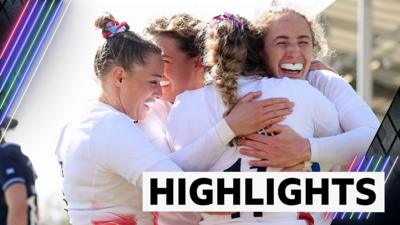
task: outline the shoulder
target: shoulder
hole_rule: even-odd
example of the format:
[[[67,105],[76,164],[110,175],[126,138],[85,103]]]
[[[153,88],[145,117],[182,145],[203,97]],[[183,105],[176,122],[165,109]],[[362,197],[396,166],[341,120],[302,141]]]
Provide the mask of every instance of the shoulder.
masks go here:
[[[290,91],[294,92],[299,95],[314,94],[318,91],[308,83],[308,81],[301,79],[295,79],[284,77],[282,78],[270,78],[271,85],[280,89],[284,89],[286,91]]]
[[[109,112],[97,121],[95,123],[93,126],[93,138],[101,138],[112,139],[117,136],[136,135],[142,133],[138,127],[133,120],[126,115],[120,112]]]
[[[0,159],[9,158],[20,158],[24,157],[24,156],[19,145],[12,143],[3,143],[5,144],[0,144]]]
[[[174,106],[181,104],[182,102],[186,103],[189,101],[203,98],[207,88],[208,89],[213,86],[211,84],[202,88],[194,90],[185,91],[177,96],[175,100]]]
[[[338,79],[342,79],[340,75],[331,71],[327,70],[314,70],[316,71],[311,71],[307,74],[306,78],[308,81],[319,80],[325,80]]]
[[[310,71],[307,75],[306,79],[308,80],[310,84],[320,90],[325,90],[323,89],[329,90],[346,89],[348,88],[352,89],[351,87],[340,75],[330,71],[324,70],[318,70],[316,71]]]
[[[182,93],[177,96],[173,105],[171,109],[171,113],[176,111],[179,110],[186,110],[198,108],[202,108],[205,102],[204,100],[206,91],[209,90],[212,85],[208,85],[208,86],[199,89],[188,91],[186,91]]]
[[[281,78],[279,85],[280,86],[276,85],[277,89],[284,92],[288,92],[288,95],[292,97],[293,100],[301,102],[303,104],[307,104],[310,109],[314,109],[317,107],[325,106],[331,108],[332,108],[332,104],[321,92],[311,85],[307,80],[299,79],[293,79],[285,77],[286,78]]]
[[[69,131],[86,134],[91,137],[97,134],[108,134],[115,133],[113,134],[124,132],[124,130],[129,128],[134,129],[134,124],[133,120],[123,113],[117,110],[110,106],[103,103],[97,102],[90,106],[85,113],[69,123],[66,127]]]

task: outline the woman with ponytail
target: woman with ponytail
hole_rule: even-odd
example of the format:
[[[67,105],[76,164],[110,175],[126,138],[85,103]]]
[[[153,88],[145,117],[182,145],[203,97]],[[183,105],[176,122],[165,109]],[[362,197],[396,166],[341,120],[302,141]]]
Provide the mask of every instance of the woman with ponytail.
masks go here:
[[[161,95],[160,81],[163,73],[161,50],[155,45],[129,30],[128,24],[124,22],[119,23],[111,14],[106,13],[95,21],[96,27],[102,30],[105,41],[98,49],[94,61],[94,70],[101,87],[101,93],[97,100],[88,106],[87,110],[81,115],[66,125],[63,130],[57,146],[57,155],[62,168],[63,180],[63,189],[71,224],[78,225],[101,224],[148,225],[153,224],[153,214],[142,210],[142,187],[141,176],[144,171],[180,171],[179,167],[166,156],[150,144],[135,122],[144,118],[149,108],[148,105]]]

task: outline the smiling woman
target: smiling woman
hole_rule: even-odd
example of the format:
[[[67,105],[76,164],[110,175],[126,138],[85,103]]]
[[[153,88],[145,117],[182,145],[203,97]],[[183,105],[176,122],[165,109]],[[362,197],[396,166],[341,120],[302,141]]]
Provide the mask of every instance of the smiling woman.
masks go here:
[[[286,76],[292,78],[304,79],[310,68],[312,59],[325,56],[328,50],[324,36],[320,26],[317,20],[309,21],[305,16],[290,9],[284,9],[281,11],[261,14],[256,20],[255,25],[259,31],[263,33],[264,42],[263,55],[264,60],[270,71],[275,77],[281,77]]]
[[[163,73],[163,68],[160,49],[156,46],[147,41],[143,40],[133,32],[126,31],[130,28],[125,22],[120,24],[109,14],[107,14],[96,20],[96,26],[101,29],[106,42],[97,50],[94,64],[96,75],[100,80],[103,91],[99,99],[102,102],[110,105],[135,120],[143,119],[149,108],[144,104],[152,101],[161,95],[161,89],[159,83]]]
[[[133,32],[129,31],[129,26],[125,23],[119,23],[111,14],[106,14],[96,20],[96,26],[102,29],[103,36],[106,40],[104,44],[100,46],[96,54],[94,65],[96,75],[101,85],[101,93],[98,101],[92,104],[84,113],[64,127],[57,148],[57,155],[63,170],[63,186],[65,197],[68,203],[68,213],[72,224],[127,224],[132,225],[141,224],[152,225],[153,215],[142,211],[141,191],[141,177],[143,171],[179,171],[180,169],[165,156],[151,145],[133,121],[144,119],[148,110],[147,103],[155,100],[161,93],[160,82],[163,69],[160,49],[149,41],[143,39]]]

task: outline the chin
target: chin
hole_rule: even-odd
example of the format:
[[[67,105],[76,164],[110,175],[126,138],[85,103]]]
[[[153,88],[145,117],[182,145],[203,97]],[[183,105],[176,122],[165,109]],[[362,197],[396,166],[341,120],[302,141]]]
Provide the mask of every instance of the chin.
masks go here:
[[[139,112],[137,117],[138,119],[136,120],[144,120],[146,117],[148,113],[149,109],[150,108],[145,107],[144,109]]]
[[[294,79],[304,79],[304,75],[302,74],[298,74],[300,75],[292,75],[288,76],[289,78]]]
[[[286,74],[282,72],[279,72],[278,75],[277,75],[274,77],[280,78],[287,77],[293,79],[305,79],[305,72],[301,71],[303,72],[301,72],[297,74]]]

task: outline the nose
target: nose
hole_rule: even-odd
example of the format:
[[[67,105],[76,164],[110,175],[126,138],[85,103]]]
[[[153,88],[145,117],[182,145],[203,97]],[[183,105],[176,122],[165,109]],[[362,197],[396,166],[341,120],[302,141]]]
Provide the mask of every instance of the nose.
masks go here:
[[[297,43],[290,43],[287,47],[287,55],[290,56],[294,57],[298,56],[300,52],[300,48]]]
[[[153,93],[153,95],[156,99],[157,98],[161,97],[162,93],[162,91],[160,83],[158,83],[158,86],[157,84]]]

